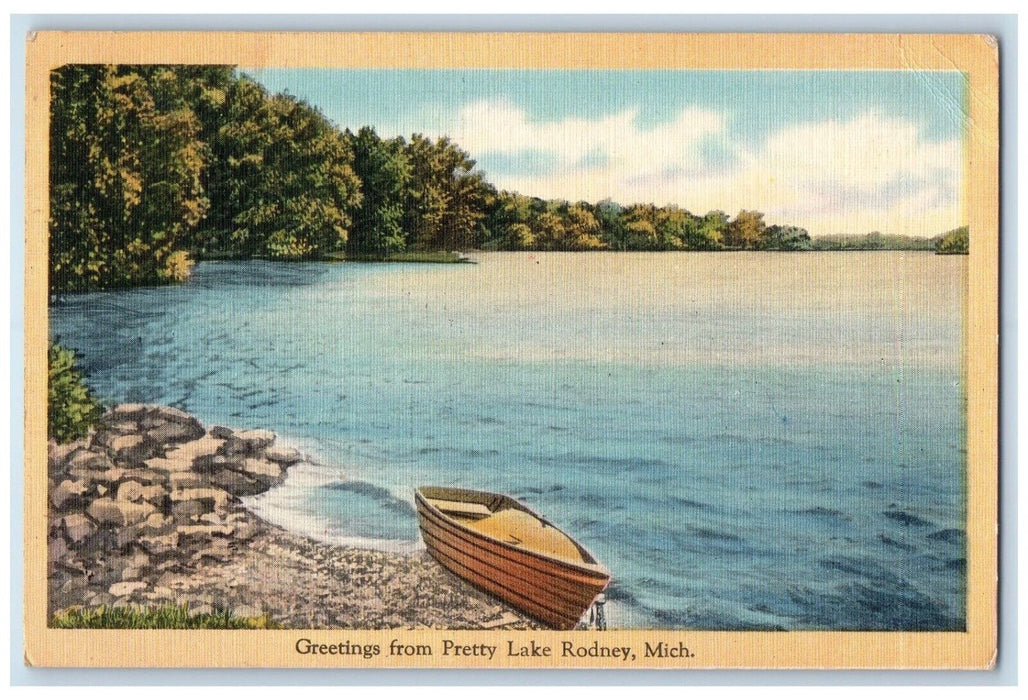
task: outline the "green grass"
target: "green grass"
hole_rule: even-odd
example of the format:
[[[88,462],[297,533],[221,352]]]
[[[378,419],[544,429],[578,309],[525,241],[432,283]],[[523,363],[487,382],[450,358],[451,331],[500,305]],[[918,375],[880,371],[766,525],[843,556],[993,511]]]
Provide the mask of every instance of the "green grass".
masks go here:
[[[84,608],[72,607],[57,613],[52,617],[50,627],[65,629],[281,629],[280,625],[270,620],[267,613],[257,617],[238,617],[227,611],[217,611],[210,613],[191,613],[186,606],[166,605],[153,608],[136,606]]]
[[[438,263],[447,264],[472,262],[464,256],[447,251],[413,251],[411,252],[395,253],[378,256],[369,255],[363,256],[351,256],[344,253],[329,253],[325,257],[330,260],[357,262],[425,263]]]

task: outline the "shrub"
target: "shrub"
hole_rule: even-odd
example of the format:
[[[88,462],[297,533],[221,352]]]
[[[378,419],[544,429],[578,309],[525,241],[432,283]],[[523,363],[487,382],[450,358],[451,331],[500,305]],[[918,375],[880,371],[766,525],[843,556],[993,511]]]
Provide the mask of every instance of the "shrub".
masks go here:
[[[89,429],[99,418],[103,409],[83,381],[82,376],[75,366],[75,357],[73,352],[51,342],[48,352],[48,436],[62,443],[77,439],[86,435]]]

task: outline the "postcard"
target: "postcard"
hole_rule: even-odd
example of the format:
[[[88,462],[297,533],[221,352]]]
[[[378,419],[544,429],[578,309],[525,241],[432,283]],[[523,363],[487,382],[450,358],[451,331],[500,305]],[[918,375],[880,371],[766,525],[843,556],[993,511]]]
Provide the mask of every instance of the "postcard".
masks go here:
[[[27,37],[25,661],[32,666],[551,669],[985,669],[995,663],[997,619],[998,46],[992,36],[970,35],[38,32]]]

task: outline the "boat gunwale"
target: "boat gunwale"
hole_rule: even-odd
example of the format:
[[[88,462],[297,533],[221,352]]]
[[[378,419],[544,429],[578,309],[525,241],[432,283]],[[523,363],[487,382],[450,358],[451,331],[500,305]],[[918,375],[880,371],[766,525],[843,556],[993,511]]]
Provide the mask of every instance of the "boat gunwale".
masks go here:
[[[446,544],[457,549],[457,541],[464,545],[460,550],[468,552],[468,556],[478,559],[469,549],[486,552],[492,556],[502,559],[558,583],[562,582],[566,587],[559,595],[573,595],[584,587],[602,589],[609,583],[610,577],[609,572],[575,569],[565,566],[559,561],[548,561],[526,556],[524,551],[501,547],[504,543],[478,537],[476,531],[459,528],[459,524],[447,519],[436,511],[419,510],[419,529],[424,533],[426,524],[442,531],[448,539]]]
[[[604,576],[609,580],[612,574],[586,547],[548,520],[517,500],[505,495],[491,492],[441,487],[422,487],[415,488],[415,499],[447,522],[467,533],[474,538],[483,539],[507,549],[567,568],[575,569],[581,573]],[[572,561],[560,557],[544,554],[537,551],[509,543],[476,530],[451,517],[431,503],[430,498],[423,493],[425,488],[436,489],[440,491],[472,493],[505,499],[513,503],[521,510],[556,530],[566,537],[579,549],[592,559],[594,563]]]

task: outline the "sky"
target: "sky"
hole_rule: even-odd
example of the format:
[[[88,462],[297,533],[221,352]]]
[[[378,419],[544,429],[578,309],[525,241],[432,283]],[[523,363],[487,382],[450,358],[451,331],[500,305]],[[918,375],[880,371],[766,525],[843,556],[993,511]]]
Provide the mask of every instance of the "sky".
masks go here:
[[[380,136],[448,136],[472,156],[489,181],[499,188],[548,199],[676,204],[699,215],[718,208],[733,216],[742,208],[763,211],[766,222],[802,226],[814,235],[879,232],[930,237],[966,223],[962,210],[966,84],[961,72],[948,71],[481,70],[243,69],[273,92],[285,91],[314,105],[342,129],[372,125]]]

